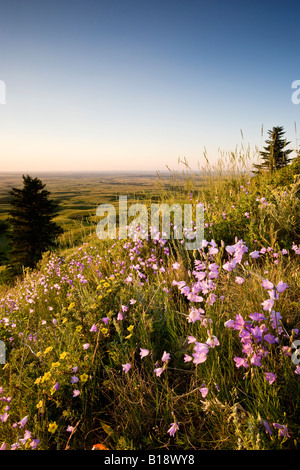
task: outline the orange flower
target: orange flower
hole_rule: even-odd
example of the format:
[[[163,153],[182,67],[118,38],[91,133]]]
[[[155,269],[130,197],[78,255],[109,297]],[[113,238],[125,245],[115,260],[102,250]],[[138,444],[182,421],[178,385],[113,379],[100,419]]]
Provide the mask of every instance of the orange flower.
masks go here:
[[[106,445],[100,444],[95,444],[94,446],[93,444],[92,450],[111,450],[105,446]]]

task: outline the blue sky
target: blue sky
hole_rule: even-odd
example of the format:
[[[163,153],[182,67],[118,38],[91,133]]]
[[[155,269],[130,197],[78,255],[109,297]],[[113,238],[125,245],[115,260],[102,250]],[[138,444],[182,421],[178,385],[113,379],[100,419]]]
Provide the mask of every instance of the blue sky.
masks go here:
[[[192,167],[203,160],[204,147],[212,163],[218,156],[218,148],[225,152],[233,150],[242,143],[241,128],[244,136],[244,147],[261,148],[267,136],[267,130],[277,125],[284,126],[292,147],[296,147],[295,123],[300,132],[300,106],[292,103],[292,82],[300,79],[299,45],[300,41],[300,3],[290,1],[218,1],[186,0],[182,1],[146,0],[50,0],[0,0],[0,79],[6,83],[6,104],[0,104],[0,171],[87,170],[163,170],[167,166],[178,170],[178,158],[186,157]]]

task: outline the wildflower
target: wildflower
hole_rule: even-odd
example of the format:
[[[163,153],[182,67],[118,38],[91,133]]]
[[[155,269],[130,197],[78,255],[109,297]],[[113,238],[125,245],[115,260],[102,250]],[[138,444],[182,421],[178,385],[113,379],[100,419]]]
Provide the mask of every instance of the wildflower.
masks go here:
[[[122,364],[123,371],[126,373],[130,370],[131,366],[131,364],[129,363],[125,364]]]
[[[246,368],[248,367],[248,363],[246,358],[234,357],[234,360],[236,364],[237,369],[238,368],[242,366]]]
[[[24,428],[24,427],[28,420],[28,416],[25,416],[23,419],[18,422],[18,425],[23,428]]]
[[[205,384],[202,384],[201,388],[199,388],[199,392],[200,391],[203,398],[205,398],[207,395],[209,391],[207,387],[205,387]]]
[[[80,332],[82,330],[82,326],[80,325],[79,324],[76,328],[76,332]]]
[[[74,376],[72,376],[71,379],[71,384],[77,383],[79,381],[78,377]]]
[[[164,367],[160,367],[162,368],[158,368],[154,369],[154,371],[157,377],[158,377],[162,374],[165,369]]]
[[[172,438],[179,429],[179,426],[177,422],[173,422],[175,423],[171,423],[169,430],[167,431]]]
[[[261,356],[255,353],[254,353],[251,358],[250,360],[251,364],[258,366],[259,366],[263,365],[261,363]]]
[[[107,317],[103,317],[102,320],[105,324],[108,324],[109,320],[109,318]]]
[[[88,375],[86,373],[82,373],[84,374],[80,375],[80,379],[82,383],[85,383],[88,379]]]
[[[53,350],[53,347],[51,346],[47,348],[46,348],[44,352],[44,354],[47,354]]]
[[[51,365],[52,368],[58,368],[60,365],[60,363],[58,362],[53,362]]]
[[[80,392],[80,391],[76,389],[76,390],[73,391],[73,397],[75,397],[79,396]]]
[[[264,301],[260,304],[263,306],[263,310],[265,311],[267,310],[271,311],[274,305],[274,300],[272,299],[268,299]]]
[[[279,436],[282,437],[290,437],[288,430],[289,429],[285,426],[287,425],[282,425],[278,423],[273,423],[273,427],[277,429],[279,429]]]
[[[275,342],[275,339],[274,335],[268,334],[267,333],[264,337],[264,339],[267,343],[272,344],[276,343]]]
[[[117,320],[120,320],[118,321],[123,320],[123,316],[121,312],[119,312],[117,318]]]
[[[60,358],[61,360],[65,359],[68,353],[66,352],[64,352],[60,354]]]
[[[74,431],[74,427],[70,425],[69,424],[66,430],[68,432],[73,432]]]
[[[192,360],[193,358],[189,355],[185,354],[184,357],[184,362],[188,362]]]
[[[208,338],[206,342],[206,344],[213,348],[216,346],[218,346],[220,344],[219,341],[215,335],[212,335],[214,336]]]
[[[278,290],[276,291],[280,293],[284,292],[284,290],[288,287],[286,282],[285,284],[283,281],[281,281],[277,284],[276,289]]]
[[[262,421],[262,422],[265,428],[266,432],[267,433],[271,435],[272,435],[272,433],[269,423],[265,420]]]
[[[55,433],[58,427],[57,423],[55,421],[51,423],[50,422],[48,428],[48,432]]]
[[[83,346],[83,350],[84,348],[85,350],[89,348],[90,344],[89,346],[89,343],[85,343]]]
[[[38,445],[40,441],[39,439],[32,439],[30,443],[30,447],[33,449],[35,449]]]
[[[178,270],[180,268],[180,264],[177,262],[176,262],[172,264],[172,266],[174,270]]]
[[[235,281],[235,282],[239,284],[243,284],[245,280],[243,277],[236,276]]]
[[[2,423],[6,422],[9,416],[10,415],[6,412],[2,415],[0,415],[1,422],[4,422]]]
[[[149,353],[149,350],[148,349],[144,349],[140,348],[140,354],[141,358],[142,358],[146,357]]]
[[[162,362],[166,362],[167,363],[170,359],[170,353],[167,353],[165,350],[162,357]]]
[[[37,403],[36,408],[40,409],[44,407],[44,400],[41,400]]]
[[[263,314],[256,312],[254,314],[250,314],[249,317],[254,321],[258,321],[258,322],[262,320],[266,320],[266,318]]]
[[[230,328],[234,328],[235,322],[234,320],[229,320],[225,322],[224,325],[225,327]]]
[[[96,324],[93,324],[90,330],[90,332],[97,332],[98,331],[97,328]]]
[[[59,386],[59,382],[55,383],[56,384],[52,387],[53,393],[51,390],[51,394],[56,393],[54,392],[58,390],[60,385]]]
[[[187,339],[188,337],[188,344],[190,344],[196,342],[196,338],[192,336],[188,336]]]
[[[250,257],[253,259],[261,257],[260,256],[260,252],[258,251],[254,251],[250,253]]]
[[[266,372],[265,374],[265,378],[271,385],[276,379],[276,375],[274,373],[270,373]]]

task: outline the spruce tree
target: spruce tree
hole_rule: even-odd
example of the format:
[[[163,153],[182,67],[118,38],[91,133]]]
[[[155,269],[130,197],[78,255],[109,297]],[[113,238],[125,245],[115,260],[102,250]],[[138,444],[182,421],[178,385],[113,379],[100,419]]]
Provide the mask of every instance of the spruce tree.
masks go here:
[[[55,245],[56,238],[63,230],[52,220],[57,214],[59,206],[54,201],[49,199],[50,192],[44,189],[45,186],[40,179],[23,175],[23,189],[13,188],[9,193],[12,197],[11,202],[12,209],[9,212],[10,217],[9,221],[10,225],[10,229],[8,236],[10,243],[10,250],[8,254],[10,270],[15,274],[20,273],[23,267],[34,268],[42,256],[42,253],[48,250]]]
[[[284,149],[291,143],[286,141],[283,137],[285,133],[283,127],[278,126],[268,131],[270,139],[266,141],[266,146],[264,147],[264,151],[260,151],[260,155],[263,161],[259,164],[255,164],[256,173],[260,173],[262,171],[266,171],[272,173],[276,170],[287,166],[291,159],[289,156],[292,151],[291,149]]]

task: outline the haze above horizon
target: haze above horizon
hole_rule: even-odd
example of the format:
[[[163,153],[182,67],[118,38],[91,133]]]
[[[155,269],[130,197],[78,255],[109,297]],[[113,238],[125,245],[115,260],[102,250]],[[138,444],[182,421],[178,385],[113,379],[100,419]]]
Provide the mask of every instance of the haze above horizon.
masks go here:
[[[300,106],[292,103],[292,82],[300,79],[298,52],[300,3],[293,1],[244,2],[212,0],[208,1],[83,0],[48,1],[28,0],[2,0],[0,20],[0,79],[5,85],[5,104],[0,104],[1,152],[0,172],[117,171],[159,171],[178,168],[178,158],[186,158],[191,166],[196,166],[205,152],[212,163],[219,155],[219,151],[234,151],[237,146],[249,146],[252,152],[264,145],[268,130],[277,125],[283,126],[291,148],[300,148],[296,130],[299,126]]]

